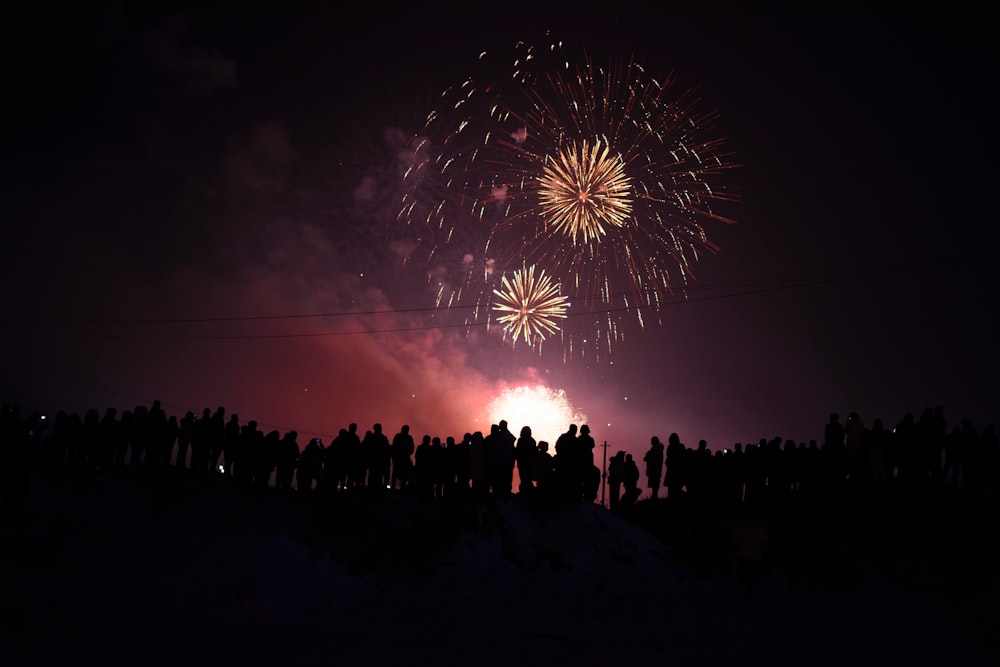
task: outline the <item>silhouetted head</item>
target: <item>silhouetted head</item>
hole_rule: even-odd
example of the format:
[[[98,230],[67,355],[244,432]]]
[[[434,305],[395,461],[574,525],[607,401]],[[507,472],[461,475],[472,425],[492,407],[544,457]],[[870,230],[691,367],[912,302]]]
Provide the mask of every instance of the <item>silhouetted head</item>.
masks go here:
[[[375,423],[373,426],[374,432],[378,434],[382,432],[382,425],[379,423]]]
[[[660,442],[657,436],[652,436],[650,440],[650,444],[655,446],[656,445],[660,444]]]
[[[580,427],[580,433],[585,435],[590,433],[590,430],[589,426],[585,424]]]
[[[356,433],[358,427],[356,423],[350,423],[349,426],[349,432],[352,433]]]
[[[568,432],[574,436],[577,432],[577,425],[575,424],[570,424]]]
[[[503,431],[507,431],[508,429],[508,422],[505,420],[501,420],[498,425],[500,430]]]
[[[404,434],[408,434],[410,429],[409,425],[403,425],[401,428],[401,432]]]
[[[520,432],[521,437],[530,437],[531,435],[531,430],[530,426],[524,425],[526,426],[523,426]]]
[[[549,448],[549,443],[543,440],[538,442],[537,447],[538,447],[538,451],[543,452],[547,452]]]

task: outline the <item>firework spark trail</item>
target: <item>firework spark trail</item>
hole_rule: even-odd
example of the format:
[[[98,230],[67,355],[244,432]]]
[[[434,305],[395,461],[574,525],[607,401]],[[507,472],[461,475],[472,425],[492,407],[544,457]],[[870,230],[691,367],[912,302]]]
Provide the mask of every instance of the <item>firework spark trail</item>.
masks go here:
[[[738,201],[720,177],[734,167],[719,138],[708,137],[717,115],[695,111],[700,101],[691,90],[672,97],[672,78],[655,79],[634,59],[599,67],[584,53],[574,66],[557,43],[544,50],[521,43],[515,49],[513,72],[506,76],[490,70],[444,92],[440,112],[431,113],[417,141],[430,148],[421,169],[414,171],[401,219],[420,228],[437,259],[451,252],[467,260],[453,277],[466,295],[488,300],[504,289],[505,271],[483,272],[487,261],[499,257],[511,265],[543,267],[564,295],[598,311],[625,304],[634,314],[607,314],[602,326],[587,318],[591,332],[577,333],[581,344],[573,345],[572,332],[563,338],[567,348],[586,352],[586,338],[606,349],[623,335],[626,318],[644,328],[641,307],[656,307],[692,278],[692,265],[703,254],[719,250],[703,228],[705,221],[732,223],[715,205]]]

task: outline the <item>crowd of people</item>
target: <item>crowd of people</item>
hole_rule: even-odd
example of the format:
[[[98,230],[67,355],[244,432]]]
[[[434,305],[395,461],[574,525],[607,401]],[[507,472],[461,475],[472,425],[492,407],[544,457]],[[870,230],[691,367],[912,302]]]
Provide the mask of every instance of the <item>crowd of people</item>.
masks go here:
[[[159,400],[124,412],[88,410],[82,416],[61,410],[50,420],[38,412],[22,417],[16,406],[4,404],[0,416],[0,455],[5,464],[38,466],[53,469],[129,470],[167,467],[229,478],[242,489],[266,489],[306,497],[364,488],[406,491],[425,499],[505,497],[515,492],[559,499],[605,502],[613,512],[635,503],[642,494],[640,468],[629,452],[617,451],[603,470],[595,464],[595,442],[587,425],[570,424],[551,447],[547,441],[536,441],[528,424],[515,437],[505,420],[491,426],[489,433],[467,432],[461,438],[423,435],[418,443],[405,424],[390,438],[378,422],[361,435],[355,422],[342,429],[328,445],[316,438],[300,444],[297,432],[262,431],[255,420],[244,421],[223,407],[205,408],[200,416],[191,411],[178,418],[167,414]],[[776,437],[712,451],[703,439],[690,448],[673,432],[665,445],[654,435],[643,457],[646,487],[651,498],[684,496],[730,505],[758,501],[840,484],[880,483],[891,479],[948,483],[1000,491],[1000,444],[993,424],[979,430],[967,418],[949,428],[942,407],[927,407],[917,418],[908,413],[890,430],[877,418],[868,427],[855,412],[842,421],[837,412],[830,415],[821,441],[799,442]]]
[[[704,439],[691,448],[672,432],[665,443],[653,435],[640,463],[627,451],[617,451],[599,468],[595,461],[596,444],[587,425],[570,424],[553,444],[536,440],[527,424],[514,435],[505,420],[492,425],[488,433],[468,432],[459,438],[423,435],[418,442],[405,424],[390,438],[378,422],[361,434],[355,422],[344,428],[326,445],[317,437],[300,444],[297,431],[262,430],[255,420],[242,421],[223,407],[169,416],[159,401],[119,413],[114,408],[77,414],[60,410],[50,420],[37,412],[23,417],[16,406],[5,404],[0,411],[0,510],[19,507],[27,494],[28,470],[135,476],[139,479],[183,479],[223,485],[250,493],[280,494],[319,509],[344,506],[332,500],[399,494],[432,502],[486,503],[493,499],[515,498],[522,507],[545,510],[582,502],[599,503],[651,532],[709,576],[727,572],[732,557],[739,577],[749,593],[768,552],[793,574],[809,562],[821,562],[831,547],[808,546],[812,533],[846,515],[850,496],[880,499],[865,501],[849,513],[856,526],[915,526],[900,508],[929,517],[926,497],[946,501],[951,490],[965,498],[1000,497],[1000,444],[993,424],[978,428],[967,418],[949,426],[942,407],[926,407],[916,418],[908,413],[890,429],[879,418],[866,425],[857,413],[830,415],[820,438],[801,443],[775,436],[712,451]],[[937,509],[938,532],[961,516],[944,505]],[[829,580],[832,567],[815,576]],[[637,503],[646,490],[651,503]],[[897,547],[881,545],[883,554]]]

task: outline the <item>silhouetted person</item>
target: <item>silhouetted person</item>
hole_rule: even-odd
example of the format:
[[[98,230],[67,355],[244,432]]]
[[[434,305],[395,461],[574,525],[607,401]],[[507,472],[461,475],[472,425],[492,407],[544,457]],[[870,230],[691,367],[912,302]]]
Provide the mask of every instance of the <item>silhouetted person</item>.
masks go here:
[[[955,426],[951,430],[946,436],[944,440],[944,456],[941,477],[942,481],[956,483],[958,483],[959,477],[961,470],[961,458],[963,451],[962,439],[963,439],[961,427]]]
[[[414,456],[414,463],[415,485],[418,497],[427,500],[431,499],[433,495],[432,480],[433,476],[432,465],[433,467],[432,459],[433,455],[430,435],[425,434],[416,448]]]
[[[102,470],[109,470],[113,468],[115,452],[119,436],[119,423],[117,419],[117,412],[115,408],[107,408],[99,425],[96,466]]]
[[[149,466],[156,466],[168,461],[171,452],[167,451],[168,447],[168,418],[159,400],[153,400],[148,415],[148,437],[145,464]]]
[[[620,507],[620,502],[622,490],[626,475],[625,455],[625,451],[619,451],[611,457],[608,466],[608,475],[607,480],[608,484],[609,504],[609,509],[613,512],[617,512]]]
[[[368,462],[368,488],[386,489],[390,483],[390,472],[392,452],[391,445],[383,430],[381,423],[376,422],[364,448]]]
[[[470,442],[469,456],[470,460],[470,479],[473,498],[477,501],[482,501],[489,493],[489,483],[487,471],[487,444],[486,439],[481,431],[477,431],[472,434]]]
[[[594,439],[591,435],[589,425],[583,424],[579,429],[579,433],[576,442],[576,452],[575,456],[581,488],[581,494],[584,499],[590,499],[590,491],[592,484],[592,470],[594,466],[595,451],[596,444]]]
[[[130,448],[130,467],[137,470],[142,463],[149,439],[149,411],[147,407],[143,405],[138,405],[134,408],[131,423]]]
[[[648,487],[651,491],[651,498],[656,500],[661,483],[664,465],[665,449],[662,443],[657,436],[652,436],[650,442],[650,449],[644,454],[645,472]]]
[[[909,483],[918,477],[919,459],[917,440],[916,425],[912,414],[907,413],[897,424],[892,439],[892,467],[896,469],[896,475],[901,481]]]
[[[390,484],[392,488],[403,489],[413,482],[413,456],[415,452],[415,444],[408,425],[403,425],[393,439],[391,445],[392,470]]]
[[[579,500],[581,495],[579,458],[577,452],[576,443],[578,426],[571,423],[567,431],[559,435],[555,443],[554,466],[554,482],[557,495],[566,500]]]
[[[447,436],[444,447],[443,477],[444,495],[450,499],[461,497],[461,492],[458,486],[459,470],[462,464],[462,451],[465,447],[452,436]]]
[[[306,497],[312,495],[314,483],[322,476],[324,454],[324,449],[319,438],[312,438],[302,451],[299,461],[296,474],[296,489],[301,496]]]
[[[347,486],[353,489],[365,486],[366,466],[361,438],[358,434],[358,424],[350,423],[344,439],[345,463],[347,470]]]
[[[925,407],[917,424],[918,439],[920,444],[922,462],[919,472],[920,479],[938,481],[941,477],[943,449],[947,427],[943,412],[943,407],[939,406],[934,407]]]
[[[851,483],[856,485],[862,481],[864,466],[864,445],[865,427],[863,421],[857,412],[850,412],[844,431],[845,454],[847,465],[847,476]]]
[[[621,501],[622,506],[630,506],[635,503],[641,493],[638,485],[640,477],[639,469],[631,454],[626,453],[624,467],[625,475],[623,481],[624,492]]]
[[[175,415],[170,415],[167,420],[166,437],[164,453],[164,458],[162,462],[163,467],[171,465],[171,458],[173,454],[174,448],[179,436],[180,430],[180,425]]]
[[[194,430],[195,418],[194,412],[189,410],[181,420],[179,426],[177,441],[178,445],[175,464],[178,468],[186,468],[189,448],[191,444]]]
[[[470,453],[472,441],[472,433],[466,432],[455,450],[453,463],[455,468],[456,481],[456,487],[463,496],[469,492],[471,483],[471,468]]]
[[[293,479],[297,464],[300,457],[300,452],[297,440],[297,431],[287,431],[280,442],[277,459],[275,482],[275,488],[278,492],[287,494],[291,492]]]
[[[219,466],[220,460],[224,461],[223,456],[225,445],[226,431],[225,408],[220,406],[216,410],[211,416],[210,425],[208,430],[209,440],[209,460],[207,464],[208,470],[214,473],[219,471]]]
[[[838,413],[831,413],[827,424],[824,429],[824,445],[839,446],[844,444],[845,431]]]
[[[241,429],[233,480],[237,487],[243,489],[251,489],[257,473],[258,462],[261,452],[261,442],[264,434],[258,429],[257,420],[249,420]],[[202,455],[207,459],[209,450],[205,449]],[[208,421],[212,415],[208,414],[203,421]],[[205,461],[203,469],[207,468],[207,461]],[[196,427],[196,435],[198,431]]]
[[[203,409],[201,417],[195,420],[191,443],[191,469],[202,474],[208,471],[211,445],[211,409],[207,407]],[[241,448],[244,446],[241,439]]]
[[[347,489],[349,475],[348,452],[349,447],[348,443],[349,433],[347,428],[341,428],[337,435],[323,451],[323,460],[322,473],[318,486],[322,487],[326,493]]]
[[[732,451],[726,451],[723,456],[724,488],[722,495],[724,506],[734,506],[743,501],[743,488],[745,476],[744,466],[745,462],[743,444],[738,442]]]
[[[491,438],[487,446],[487,463],[491,489],[494,494],[501,497],[509,496],[512,492],[513,474],[515,459],[516,437],[509,431],[506,419],[500,421],[491,432]]]
[[[122,414],[117,430],[115,438],[114,451],[114,460],[113,465],[115,469],[120,469],[125,468],[128,464],[128,456],[131,439],[133,415],[132,410],[125,410]]]
[[[890,442],[890,434],[884,427],[883,421],[877,418],[873,422],[871,429],[865,435],[865,448],[867,460],[867,480],[875,484],[882,484],[888,477],[888,465]]]
[[[524,492],[530,490],[533,486],[533,460],[537,452],[537,444],[532,435],[531,427],[526,425],[521,428],[520,434],[515,447],[515,460],[519,478],[519,492]]]
[[[439,437],[436,436],[432,438],[429,462],[430,466],[430,480],[433,499],[439,500],[444,497],[445,487],[448,480],[448,464],[446,447]]]
[[[531,468],[531,477],[535,484],[539,495],[546,497],[550,495],[552,491],[553,463],[553,458],[549,451],[549,445],[547,441],[539,441],[537,445],[537,453],[532,457]]]
[[[238,453],[240,442],[241,427],[238,414],[232,413],[225,426],[225,430],[223,450],[224,467],[223,471],[226,476],[233,476],[238,457]]]
[[[99,434],[100,420],[100,413],[95,409],[91,408],[86,411],[80,429],[80,436],[77,440],[75,467],[88,468],[93,465],[94,452],[97,450]]]
[[[708,449],[706,440],[700,439],[696,449],[691,453],[689,475],[689,492],[701,498],[709,497],[710,490],[712,461],[712,452]]]
[[[822,449],[824,464],[826,486],[841,487],[846,480],[850,471],[850,463],[845,443],[846,434],[844,425],[840,420],[839,413],[830,413],[830,418],[824,429],[824,441]]]
[[[576,424],[570,424],[568,430],[560,435],[557,439],[555,445],[555,455],[558,456],[564,454],[571,456],[574,449],[578,428]]]
[[[665,455],[666,467],[665,473],[668,497],[675,499],[680,498],[685,482],[685,448],[677,433],[671,433],[668,439]]]
[[[257,454],[257,462],[254,480],[254,487],[259,491],[265,491],[270,485],[271,478],[276,468],[281,444],[281,436],[278,430],[272,430],[259,440],[259,448]]]

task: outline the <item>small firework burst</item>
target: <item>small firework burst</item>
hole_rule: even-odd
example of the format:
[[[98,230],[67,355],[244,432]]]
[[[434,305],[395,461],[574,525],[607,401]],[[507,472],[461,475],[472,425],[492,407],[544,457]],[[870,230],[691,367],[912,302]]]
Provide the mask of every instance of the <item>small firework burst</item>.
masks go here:
[[[557,320],[566,318],[567,300],[560,292],[559,288],[544,271],[536,271],[533,265],[515,272],[511,279],[504,275],[501,280],[501,288],[493,291],[494,298],[493,311],[501,314],[496,319],[503,326],[505,334],[515,343],[519,341],[538,348],[545,339],[559,331]]]

